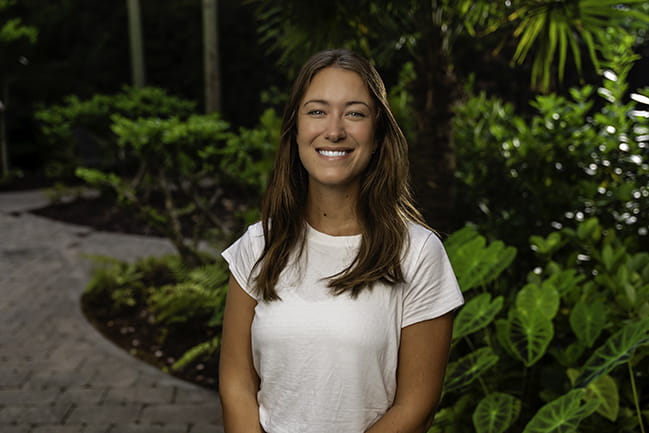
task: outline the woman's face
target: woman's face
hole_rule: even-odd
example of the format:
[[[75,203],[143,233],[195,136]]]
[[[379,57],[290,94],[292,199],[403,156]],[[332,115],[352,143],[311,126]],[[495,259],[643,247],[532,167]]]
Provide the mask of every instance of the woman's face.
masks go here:
[[[342,188],[357,187],[376,147],[375,138],[375,106],[365,84],[359,75],[355,72],[335,67],[327,67],[316,74],[307,89],[297,110],[297,141],[300,159],[309,175],[310,188],[317,186]]]

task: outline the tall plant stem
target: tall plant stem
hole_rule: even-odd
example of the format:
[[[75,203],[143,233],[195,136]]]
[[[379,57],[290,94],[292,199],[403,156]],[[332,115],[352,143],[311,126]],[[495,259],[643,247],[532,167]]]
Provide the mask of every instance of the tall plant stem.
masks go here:
[[[627,362],[633,394],[638,420],[642,433],[646,433],[643,422],[642,418],[642,414],[639,403],[639,399],[632,365],[631,364],[631,360]]]

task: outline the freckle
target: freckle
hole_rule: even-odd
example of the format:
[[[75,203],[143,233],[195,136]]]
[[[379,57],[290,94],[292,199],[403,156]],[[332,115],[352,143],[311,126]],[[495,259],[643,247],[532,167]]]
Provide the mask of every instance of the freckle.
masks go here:
[[[323,213],[323,216],[326,217],[327,217],[327,213]]]

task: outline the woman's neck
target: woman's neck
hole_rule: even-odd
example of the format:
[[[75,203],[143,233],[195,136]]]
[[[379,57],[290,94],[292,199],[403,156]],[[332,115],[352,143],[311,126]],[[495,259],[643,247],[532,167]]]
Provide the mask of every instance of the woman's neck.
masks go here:
[[[358,189],[353,189],[343,190],[339,189],[317,188],[310,187],[308,192],[306,214],[307,222],[315,229],[321,232],[334,236],[346,236],[359,234],[361,232],[360,225],[357,215],[356,208],[358,193]]]

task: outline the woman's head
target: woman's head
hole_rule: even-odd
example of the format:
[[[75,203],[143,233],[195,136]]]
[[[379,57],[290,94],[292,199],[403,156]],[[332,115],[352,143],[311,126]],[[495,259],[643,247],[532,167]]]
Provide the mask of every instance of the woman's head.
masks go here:
[[[332,49],[319,52],[306,61],[301,69],[294,83],[285,108],[281,130],[280,141],[273,179],[289,187],[296,195],[301,204],[305,203],[308,181],[308,176],[300,160],[297,146],[298,122],[298,113],[304,97],[315,76],[326,68],[338,68],[356,73],[365,85],[372,100],[375,119],[374,126],[375,153],[366,170],[361,183],[361,192],[378,187],[385,188],[385,183],[402,184],[406,182],[408,169],[406,141],[389,108],[385,86],[377,70],[364,58],[347,49]]]

